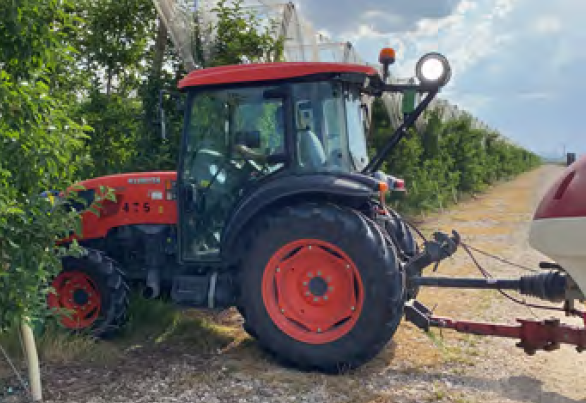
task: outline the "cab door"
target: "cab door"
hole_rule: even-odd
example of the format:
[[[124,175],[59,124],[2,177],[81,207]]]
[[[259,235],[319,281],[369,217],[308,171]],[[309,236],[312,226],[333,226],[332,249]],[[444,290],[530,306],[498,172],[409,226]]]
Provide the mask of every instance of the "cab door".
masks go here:
[[[222,234],[227,220],[236,204],[247,189],[256,181],[272,171],[275,164],[267,163],[267,157],[272,153],[283,153],[284,134],[279,132],[277,125],[277,113],[281,104],[273,99],[264,99],[265,87],[222,89],[199,92],[192,96],[189,103],[180,158],[180,168],[178,173],[179,241],[181,260],[187,262],[216,261],[220,259]],[[241,146],[245,146],[247,153],[243,155]]]

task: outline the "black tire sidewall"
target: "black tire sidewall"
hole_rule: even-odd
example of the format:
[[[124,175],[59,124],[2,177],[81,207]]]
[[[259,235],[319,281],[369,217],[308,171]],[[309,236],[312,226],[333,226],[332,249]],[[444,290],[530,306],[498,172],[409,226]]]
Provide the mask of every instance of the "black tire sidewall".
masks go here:
[[[97,318],[91,326],[77,330],[71,329],[77,332],[82,333],[101,338],[106,338],[113,335],[120,326],[125,317],[128,304],[126,303],[121,306],[115,306],[117,299],[124,299],[127,303],[129,295],[129,289],[120,271],[113,262],[100,252],[93,251],[82,257],[67,257],[62,260],[63,268],[63,272],[81,272],[88,276],[95,284],[100,294],[100,310]]]
[[[245,266],[245,274],[242,278],[242,297],[248,320],[263,343],[285,359],[303,365],[330,367],[334,365],[334,361],[351,366],[359,365],[376,354],[394,333],[402,315],[403,298],[402,277],[397,266],[397,260],[393,250],[386,248],[382,235],[374,231],[359,213],[330,205],[325,205],[316,210],[316,206],[301,206],[276,213],[276,217],[268,219],[269,225],[255,235]],[[364,294],[363,304],[360,315],[353,328],[341,338],[326,344],[308,344],[293,339],[278,328],[273,322],[265,307],[262,296],[262,281],[265,269],[271,257],[283,246],[298,239],[315,239],[330,243],[344,252],[352,261],[359,272],[362,282]]]

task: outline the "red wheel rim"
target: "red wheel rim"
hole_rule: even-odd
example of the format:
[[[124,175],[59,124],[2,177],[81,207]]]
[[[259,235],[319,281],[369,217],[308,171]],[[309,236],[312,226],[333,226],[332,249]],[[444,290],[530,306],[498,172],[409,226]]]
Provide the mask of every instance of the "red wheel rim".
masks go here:
[[[332,342],[346,335],[355,325],[361,313],[364,297],[363,287],[360,274],[352,260],[336,246],[320,240],[298,240],[285,245],[276,252],[265,267],[262,283],[262,298],[267,311],[275,325],[287,335],[298,341],[313,344],[322,344]]]
[[[79,271],[67,271],[60,274],[51,282],[56,294],[50,294],[48,298],[48,304],[51,309],[66,310],[60,316],[59,320],[62,325],[70,329],[83,329],[91,326],[99,317],[101,305],[101,298],[99,290],[91,277],[84,273]]]

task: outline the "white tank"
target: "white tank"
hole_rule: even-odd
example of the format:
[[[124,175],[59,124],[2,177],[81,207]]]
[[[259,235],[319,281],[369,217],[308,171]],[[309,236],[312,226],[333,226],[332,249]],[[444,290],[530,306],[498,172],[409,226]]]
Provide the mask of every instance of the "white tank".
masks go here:
[[[577,284],[583,295],[586,295],[586,157],[585,155],[567,168],[557,181],[550,187],[536,210],[531,227],[529,237],[529,242],[533,248],[544,254],[564,268]]]

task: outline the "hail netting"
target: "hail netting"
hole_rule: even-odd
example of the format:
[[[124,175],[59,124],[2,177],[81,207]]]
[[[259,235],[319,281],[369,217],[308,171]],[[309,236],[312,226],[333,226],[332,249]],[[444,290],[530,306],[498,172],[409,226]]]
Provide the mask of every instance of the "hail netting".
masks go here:
[[[333,40],[315,29],[310,22],[301,15],[292,2],[280,2],[276,0],[245,0],[244,5],[246,11],[252,11],[260,21],[271,22],[274,35],[284,39],[284,59],[288,62],[332,62],[362,64],[367,65],[350,42]],[[213,9],[218,0],[153,0],[158,13],[166,27],[177,51],[188,71],[199,68],[196,55],[201,54],[207,59],[211,53],[215,36],[216,18]],[[402,106],[402,96],[398,94],[384,94],[383,99],[393,126],[397,127],[403,121]],[[435,99],[429,109],[439,110],[442,120],[449,120],[460,116],[465,112],[443,100]],[[421,130],[425,127],[426,117],[421,117],[417,123],[417,128]],[[481,121],[473,119],[473,127],[486,127]],[[397,83],[404,81],[392,76],[390,80]],[[199,43],[195,34],[199,32]]]

